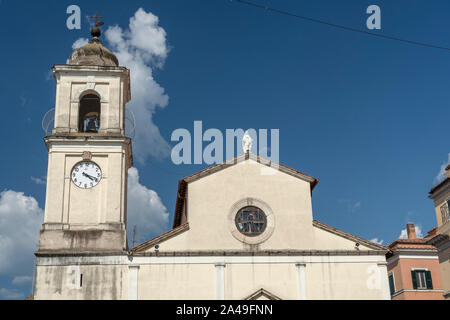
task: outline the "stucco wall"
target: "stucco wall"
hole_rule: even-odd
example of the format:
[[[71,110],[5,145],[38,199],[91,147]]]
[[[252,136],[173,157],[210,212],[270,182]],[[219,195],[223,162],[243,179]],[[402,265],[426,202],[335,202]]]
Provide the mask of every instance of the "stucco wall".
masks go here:
[[[139,271],[138,294],[138,298],[142,300],[214,300],[216,297],[216,273],[214,264],[197,264],[193,265],[185,264],[155,264],[153,265],[141,265]]]
[[[161,243],[159,251],[231,250],[269,250],[273,249],[292,250],[355,250],[355,242],[335,235],[329,232],[313,227],[313,221],[310,183],[280,171],[272,170],[270,175],[262,174],[267,171],[267,167],[252,160],[248,160],[188,184],[187,219],[189,223],[190,230]],[[229,230],[234,227],[234,220],[230,221],[230,214],[233,218],[237,212],[231,212],[235,203],[247,198],[258,199],[269,205],[274,217],[274,232],[265,242],[255,246],[246,244],[236,239]],[[361,246],[359,250],[369,250],[366,246]]]
[[[439,261],[442,278],[444,293],[449,293],[445,296],[447,300],[450,300],[450,246],[448,242],[447,243],[447,248],[442,250],[438,252],[439,257]]]
[[[386,270],[382,263],[384,256],[325,256],[321,257],[289,256],[251,257],[247,256],[187,257],[137,257],[130,259],[125,256],[110,257],[93,256],[89,257],[38,258],[37,279],[40,284],[35,293],[35,299],[128,299],[134,296],[141,300],[218,300],[218,291],[223,290],[223,298],[227,300],[243,300],[262,288],[279,298],[288,300],[307,299],[386,299]],[[130,267],[137,268],[136,284],[129,286],[133,281]],[[304,268],[304,280],[299,273],[299,260]],[[83,277],[83,285],[79,286],[81,273]],[[223,265],[223,278],[218,272]],[[305,287],[305,296],[300,292]]]
[[[76,138],[69,140],[64,138],[48,137],[49,151],[49,165],[47,179],[47,186],[46,201],[43,230],[40,240],[39,251],[60,250],[65,251],[75,249],[80,251],[109,249],[118,251],[126,249],[125,226],[126,220],[127,170],[130,164],[128,144],[128,140],[124,138],[118,138],[106,140],[98,139],[93,139],[87,143],[84,138]],[[91,189],[81,189],[72,182],[71,175],[73,167],[79,162],[83,160],[82,155],[84,151],[91,152],[93,161],[99,165],[102,171],[102,179],[96,187]],[[103,230],[117,233],[116,240],[108,246],[107,239],[99,239],[98,243],[91,242],[74,247],[71,239],[67,240],[62,230],[81,231]],[[91,236],[89,240],[95,240],[95,236]]]
[[[212,264],[183,264],[181,265],[161,265],[141,266],[139,272],[139,299],[195,300],[199,299],[216,300],[216,266]],[[380,283],[372,287],[370,277],[375,275],[373,270],[378,270],[377,264],[371,263],[308,263],[305,268],[306,278],[306,299],[315,300],[338,299],[383,299],[383,293],[381,284],[382,278],[377,278]],[[225,266],[224,285],[224,299],[229,300],[242,300],[261,289],[265,290],[284,300],[299,300],[299,279],[295,263],[232,263]]]
[[[400,257],[399,259],[393,260],[393,262],[388,264],[388,273],[393,273],[396,293],[392,299],[395,300],[420,299],[418,300],[428,299],[432,300],[437,299],[442,299],[443,290],[443,286],[441,274],[439,267],[439,261],[436,259],[427,259],[422,257],[414,258],[404,258]],[[414,269],[425,269],[430,270],[433,284],[433,290],[414,290],[413,287],[411,271]]]
[[[442,226],[446,221],[442,220],[441,208],[450,197],[450,186],[448,183],[446,187],[445,187],[436,194],[438,195],[433,195],[435,210],[436,218],[438,226],[438,227],[442,227]],[[447,235],[449,235],[450,237],[450,229],[447,230]]]
[[[121,300],[128,299],[128,268],[124,266],[110,265],[102,265],[74,265],[52,266],[38,266],[36,270],[36,279],[35,300]],[[82,287],[81,284],[81,274],[82,276]]]
[[[57,83],[55,113],[55,126],[54,133],[78,133],[79,102],[82,96],[87,93],[92,93],[100,97],[101,101],[101,106],[100,133],[113,133],[124,134],[124,108],[129,99],[128,85],[129,81],[129,74],[127,69],[123,68],[110,68],[106,71],[101,68],[92,67],[55,66],[54,72]]]

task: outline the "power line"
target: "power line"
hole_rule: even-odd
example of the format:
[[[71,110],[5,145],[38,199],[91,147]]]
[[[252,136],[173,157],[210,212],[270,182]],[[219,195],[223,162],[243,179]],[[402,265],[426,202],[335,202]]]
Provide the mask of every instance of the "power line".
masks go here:
[[[393,40],[405,43],[415,45],[437,49],[443,50],[450,51],[450,48],[414,41],[399,38],[370,32],[363,30],[345,26],[327,22],[322,20],[312,18],[277,9],[266,6],[252,2],[243,0],[236,0],[236,2],[261,9],[274,12],[280,14],[297,18],[311,22],[329,26],[331,27],[338,28],[343,30],[355,32],[377,37],[386,39]]]

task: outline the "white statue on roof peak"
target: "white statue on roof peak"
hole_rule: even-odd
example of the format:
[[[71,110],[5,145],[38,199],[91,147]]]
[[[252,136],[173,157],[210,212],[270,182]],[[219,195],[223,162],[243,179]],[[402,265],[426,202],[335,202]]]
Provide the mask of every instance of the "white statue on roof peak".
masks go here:
[[[248,129],[243,136],[242,144],[243,150],[245,154],[250,152],[252,148],[253,142],[253,140],[250,135]]]

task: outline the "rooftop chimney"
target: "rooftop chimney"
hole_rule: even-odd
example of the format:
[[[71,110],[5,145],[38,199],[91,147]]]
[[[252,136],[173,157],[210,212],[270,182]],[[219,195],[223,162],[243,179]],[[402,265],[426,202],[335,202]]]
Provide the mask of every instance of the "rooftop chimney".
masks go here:
[[[445,170],[446,170],[444,174],[447,178],[450,178],[450,165],[448,165]]]
[[[412,223],[408,223],[407,225],[407,229],[408,239],[416,239],[416,234],[415,225]]]

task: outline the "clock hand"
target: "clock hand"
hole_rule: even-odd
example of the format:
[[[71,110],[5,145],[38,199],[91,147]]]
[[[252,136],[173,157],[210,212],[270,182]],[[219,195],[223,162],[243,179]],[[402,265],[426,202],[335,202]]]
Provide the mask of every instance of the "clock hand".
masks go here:
[[[95,181],[95,178],[89,175],[84,172],[83,171],[83,175],[88,178],[92,181]]]

